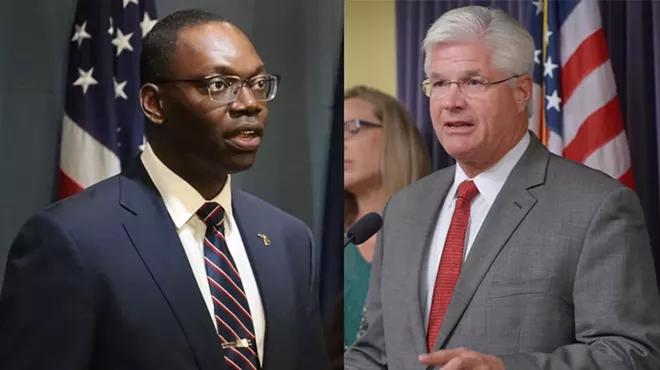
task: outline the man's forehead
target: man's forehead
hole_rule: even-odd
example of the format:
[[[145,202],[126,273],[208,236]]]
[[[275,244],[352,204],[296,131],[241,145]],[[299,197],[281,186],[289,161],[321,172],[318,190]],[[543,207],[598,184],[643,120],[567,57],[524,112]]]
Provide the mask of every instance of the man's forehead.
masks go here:
[[[233,44],[237,46],[244,46],[251,43],[247,38],[238,28],[227,22],[213,22],[205,24],[185,27],[179,31],[177,44],[184,45],[198,45],[202,47],[209,46],[214,46],[209,44],[214,44],[220,41]]]
[[[467,75],[475,75],[491,68],[491,60],[490,51],[481,43],[477,41],[465,41],[463,42],[451,42],[439,43],[433,46],[430,55],[430,64],[429,73],[460,72]]]
[[[219,69],[238,70],[252,70],[261,66],[262,62],[253,45],[239,29],[228,23],[213,23],[205,25],[183,29],[179,36],[174,59],[188,69],[192,67],[196,70],[212,70]]]
[[[440,42],[432,46],[431,51],[431,57],[440,58],[454,57],[469,58],[482,58],[487,57],[490,53],[489,48],[481,41],[477,39],[467,39],[463,40]]]

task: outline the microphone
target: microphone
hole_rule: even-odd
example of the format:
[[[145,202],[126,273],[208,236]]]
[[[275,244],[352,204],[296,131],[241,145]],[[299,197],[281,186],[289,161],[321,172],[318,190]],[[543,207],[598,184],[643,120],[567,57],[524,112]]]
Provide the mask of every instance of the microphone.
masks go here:
[[[358,245],[363,243],[370,238],[380,230],[383,224],[383,220],[377,213],[371,212],[361,218],[351,226],[347,232],[344,247],[351,243]]]

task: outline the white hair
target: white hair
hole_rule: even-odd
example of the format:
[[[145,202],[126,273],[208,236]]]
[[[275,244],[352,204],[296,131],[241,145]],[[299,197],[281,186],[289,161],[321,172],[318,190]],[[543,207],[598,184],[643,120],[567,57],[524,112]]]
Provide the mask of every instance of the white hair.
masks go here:
[[[423,42],[423,50],[425,55],[424,68],[425,74],[429,76],[430,58],[433,47],[439,43],[462,41],[473,38],[480,39],[491,52],[493,66],[509,75],[521,75],[528,74],[533,77],[534,65],[535,47],[533,39],[529,33],[518,21],[503,10],[477,6],[468,6],[447,11],[439,18],[434,23],[429,29]],[[527,113],[531,118],[532,110],[532,98],[527,106]]]

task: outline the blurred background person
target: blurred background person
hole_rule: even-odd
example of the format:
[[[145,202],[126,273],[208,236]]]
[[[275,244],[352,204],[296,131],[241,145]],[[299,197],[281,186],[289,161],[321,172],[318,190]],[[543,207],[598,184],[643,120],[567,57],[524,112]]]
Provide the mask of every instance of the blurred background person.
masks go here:
[[[346,231],[361,217],[371,212],[381,213],[388,199],[400,189],[425,176],[430,172],[430,156],[410,114],[397,99],[379,90],[361,85],[348,89],[344,95],[344,226]],[[376,240],[374,236],[360,245],[349,244],[344,251],[344,327],[345,349],[352,344],[364,328],[364,305],[369,285],[370,267]]]

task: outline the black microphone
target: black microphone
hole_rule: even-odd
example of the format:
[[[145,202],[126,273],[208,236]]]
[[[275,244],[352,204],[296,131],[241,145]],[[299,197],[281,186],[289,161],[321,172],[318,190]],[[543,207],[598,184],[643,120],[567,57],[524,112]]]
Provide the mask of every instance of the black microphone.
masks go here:
[[[383,221],[379,214],[372,212],[362,217],[351,226],[347,232],[344,247],[351,243],[358,245],[363,243],[370,238],[380,230],[383,224]]]

